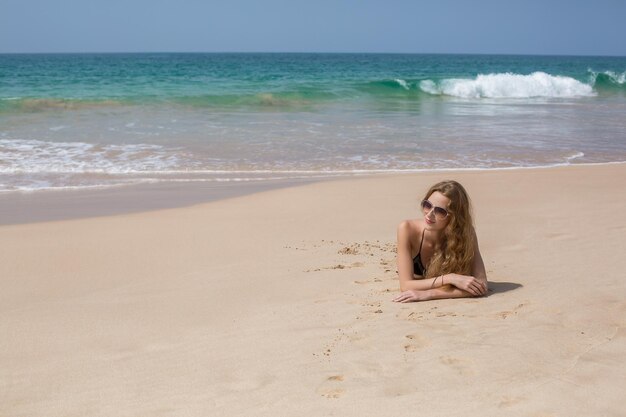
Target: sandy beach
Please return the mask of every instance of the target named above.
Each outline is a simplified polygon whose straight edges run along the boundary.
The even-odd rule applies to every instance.
[[[129,416],[526,416],[530,417],[623,416],[625,408],[620,394],[626,385],[626,163],[537,169],[449,172],[355,178],[277,189],[186,207],[102,217],[0,226],[0,417]],[[456,179],[465,186],[473,199],[476,227],[490,282],[488,297],[401,304],[390,302],[399,289],[395,265],[395,229],[400,220],[418,216],[418,202],[429,185],[443,179]]]

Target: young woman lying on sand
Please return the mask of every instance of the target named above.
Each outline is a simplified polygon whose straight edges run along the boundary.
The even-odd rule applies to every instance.
[[[472,297],[486,295],[488,287],[486,274],[471,216],[469,198],[464,188],[456,181],[443,181],[432,186],[421,203],[424,219],[404,220],[398,227],[397,238],[397,264],[399,275],[401,294],[392,300],[398,302],[407,302],[446,298]]]

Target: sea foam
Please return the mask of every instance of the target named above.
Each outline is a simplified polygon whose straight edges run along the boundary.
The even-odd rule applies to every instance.
[[[420,89],[428,94],[437,95],[444,95],[465,98],[535,98],[539,97],[556,98],[581,97],[595,95],[591,86],[570,77],[560,76],[555,76],[542,72],[536,72],[526,75],[507,73],[485,74],[478,75],[475,79],[445,79],[438,82],[426,80],[420,82]]]
[[[406,81],[402,79],[395,79],[395,80],[398,84],[399,85],[406,90],[409,90],[410,88],[407,82],[408,81]]]
[[[0,139],[0,174],[31,173],[98,173],[115,174],[165,170],[179,167],[179,156],[175,149],[169,149],[159,145],[145,144],[118,144],[99,145],[80,142],[53,142],[37,140],[11,139]]]

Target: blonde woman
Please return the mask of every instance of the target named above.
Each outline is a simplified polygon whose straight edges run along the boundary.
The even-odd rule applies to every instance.
[[[488,287],[486,274],[471,216],[469,198],[464,188],[457,181],[444,181],[431,186],[421,204],[424,219],[406,220],[399,224],[397,234],[397,263],[401,294],[393,299],[397,302],[408,302],[447,298],[474,297],[486,295]]]

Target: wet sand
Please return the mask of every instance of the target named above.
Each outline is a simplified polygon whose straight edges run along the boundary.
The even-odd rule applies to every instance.
[[[0,193],[0,225],[31,223],[116,215],[188,206],[276,189],[314,182],[316,180],[276,180],[241,182],[162,183],[75,190],[52,190],[48,191]]]

